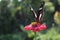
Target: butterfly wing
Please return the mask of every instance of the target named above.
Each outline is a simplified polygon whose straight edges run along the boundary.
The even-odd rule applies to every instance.
[[[32,11],[34,18],[37,18],[37,14],[36,13],[32,7],[33,6],[29,5],[30,7],[31,12]]]
[[[37,20],[39,20],[40,21],[43,15],[44,10],[44,6],[45,2],[42,2],[38,11],[37,16]]]

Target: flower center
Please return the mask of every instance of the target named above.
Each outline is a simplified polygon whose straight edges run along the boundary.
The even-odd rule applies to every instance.
[[[32,24],[31,22],[32,26],[37,26],[37,22],[32,22]]]

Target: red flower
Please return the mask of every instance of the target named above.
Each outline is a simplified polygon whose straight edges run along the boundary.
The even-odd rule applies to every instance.
[[[24,27],[24,30],[32,30],[34,32],[42,30],[45,30],[46,29],[46,25],[45,24],[41,24],[36,22],[32,22],[32,23]]]

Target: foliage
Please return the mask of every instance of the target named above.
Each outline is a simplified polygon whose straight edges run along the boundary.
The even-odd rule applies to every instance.
[[[0,3],[0,40],[32,40],[33,39],[34,40],[34,33],[30,31],[26,31],[23,29],[25,25],[26,25],[32,22],[33,21],[35,21],[33,17],[33,15],[31,11],[30,10],[29,5],[31,4],[35,11],[37,12],[39,8],[41,2],[44,1],[45,1],[44,15],[41,21],[41,23],[46,23],[47,27],[47,30],[43,31],[44,32],[40,31],[41,32],[37,33],[37,36],[38,34],[37,39],[42,40],[60,40],[60,33],[59,35],[60,31],[60,28],[59,30],[60,26],[60,22],[59,24],[60,17],[59,19],[60,16],[59,12],[60,14],[60,0],[22,0],[20,1],[16,0],[10,1],[12,0],[1,0]],[[54,26],[52,25],[54,22],[55,25]],[[58,15],[59,15],[59,16],[55,16]],[[59,13],[56,13],[57,12]]]

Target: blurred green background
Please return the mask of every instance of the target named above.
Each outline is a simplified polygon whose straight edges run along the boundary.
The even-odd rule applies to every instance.
[[[45,5],[44,8],[45,6],[44,11],[44,15],[42,19],[41,23],[46,23],[47,27],[48,28],[44,31],[37,32],[37,40],[60,40],[60,0],[0,0],[0,40],[34,40],[34,33],[30,31],[26,31],[24,30],[24,26],[28,25],[29,24],[34,21],[33,15],[31,11],[30,10],[29,5],[30,3],[37,13],[37,9],[38,10],[40,5],[42,1],[45,1]]]

